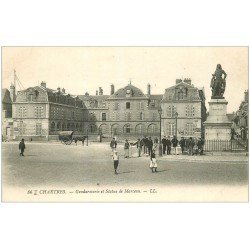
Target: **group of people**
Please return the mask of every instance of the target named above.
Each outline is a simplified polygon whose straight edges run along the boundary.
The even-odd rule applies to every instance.
[[[193,155],[198,154],[203,155],[203,150],[204,142],[202,138],[196,139],[191,138],[186,139],[182,136],[179,142],[175,135],[172,140],[168,137],[164,136],[161,142],[163,146],[163,154],[171,155],[171,149],[173,148],[174,153],[178,155],[178,148],[177,150],[178,144],[181,148],[182,155],[186,150],[189,155]],[[124,145],[124,158],[129,158],[129,148],[136,145],[138,157],[141,157],[142,154],[150,156],[150,168],[153,172],[157,172],[157,166],[156,155],[155,153],[159,146],[159,142],[158,138],[153,139],[150,137],[145,137],[141,139],[140,138],[135,142],[130,142],[126,138]],[[117,142],[114,137],[110,143],[110,145],[112,152],[112,157],[114,161],[114,166],[115,174],[117,174],[117,170],[119,162],[119,158],[117,150]]]
[[[204,142],[201,137],[198,139],[190,137],[191,138],[185,139],[183,136],[179,142],[175,135],[171,141],[170,137],[169,135],[167,139],[165,135],[162,140],[163,150],[163,154],[166,154],[166,150],[167,151],[167,155],[170,155],[171,154],[171,150],[173,147],[175,155],[176,154],[178,154],[177,148],[179,144],[180,148],[181,146],[181,151],[183,155],[185,150],[186,151],[187,151],[189,155],[199,154],[201,155],[203,154],[203,150]]]
[[[138,155],[138,157],[141,157],[142,151],[142,149],[144,154],[148,154],[150,157],[150,169],[151,169],[153,173],[158,171],[157,170],[157,164],[155,150],[159,142],[157,138],[156,137],[154,141],[150,138],[145,137],[142,139],[138,138],[137,142],[133,142],[129,143],[127,139],[125,140],[124,147],[124,158],[129,158],[129,150],[131,146],[136,146]],[[112,151],[112,156],[114,163],[114,168],[115,174],[117,174],[117,170],[119,163],[119,158],[117,150],[116,151],[117,146],[117,142],[115,138],[114,137],[110,143],[110,147]]]

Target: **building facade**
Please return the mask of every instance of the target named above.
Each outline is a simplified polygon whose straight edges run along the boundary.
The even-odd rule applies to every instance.
[[[233,126],[232,126],[234,133],[234,137],[239,138],[246,141],[247,139],[248,141],[248,90],[244,92],[244,99],[241,103],[238,110],[236,112],[233,119],[232,118],[233,124]]]
[[[7,89],[2,89],[2,141],[8,141],[12,139],[13,137],[13,127],[12,110],[12,100],[10,91]]]
[[[112,83],[109,95],[104,95],[101,87],[94,96],[89,94],[74,96],[66,93],[64,89],[53,90],[47,87],[44,81],[38,86],[32,87],[18,92],[12,104],[13,130],[13,139],[25,138],[29,140],[43,140],[58,139],[58,135],[60,131],[75,131],[75,134],[84,135],[88,135],[91,139],[100,136],[108,138],[116,136],[121,139],[135,139],[139,137],[146,136],[159,137],[161,131],[163,135],[171,136],[175,135],[177,120],[177,136],[196,136],[198,137],[203,136],[203,127],[202,123],[206,118],[206,113],[204,91],[197,88],[192,85],[190,80],[185,79],[184,81],[178,80],[179,81],[176,85],[165,90],[164,95],[152,95],[150,83],[147,86],[147,93],[145,94],[131,83],[116,91]],[[160,121],[159,109],[163,111]],[[176,120],[176,111],[179,117]]]
[[[78,97],[66,93],[64,89],[53,90],[46,87],[46,83],[42,82],[40,86],[31,87],[22,91],[18,91],[15,102],[13,102],[13,110],[12,110],[14,125],[14,139],[20,139],[20,137],[33,140],[54,139],[58,138],[58,132],[66,130],[83,131],[84,110],[83,103]]]
[[[176,135],[178,138],[183,137],[200,137],[204,138],[204,128],[203,123],[206,119],[206,112],[204,90],[198,88],[191,84],[191,79],[177,79],[175,86],[166,89],[162,101],[162,131],[163,135],[168,136],[172,136]]]
[[[159,115],[158,111],[162,97],[162,95],[151,95],[151,87],[148,83],[148,89],[146,95],[139,89],[134,86],[131,83],[126,86],[116,91],[114,89],[114,85],[111,85],[111,90],[110,95],[103,95],[102,88],[99,89],[99,94],[92,96],[87,95],[78,97],[83,100],[85,106],[88,111],[88,118],[85,122],[85,133],[87,129],[89,134],[100,134],[105,137],[111,137],[118,136],[124,138],[135,138],[145,136],[159,136]]]

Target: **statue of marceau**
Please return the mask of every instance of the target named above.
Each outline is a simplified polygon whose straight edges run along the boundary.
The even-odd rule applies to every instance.
[[[226,79],[227,75],[225,71],[222,68],[220,64],[217,64],[217,66],[214,74],[212,74],[212,77],[210,86],[212,90],[212,99],[224,99],[223,95],[225,91],[226,83]]]

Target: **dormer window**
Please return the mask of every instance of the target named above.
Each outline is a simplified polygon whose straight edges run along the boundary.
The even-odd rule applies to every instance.
[[[28,96],[28,101],[33,101],[33,93],[30,93]]]

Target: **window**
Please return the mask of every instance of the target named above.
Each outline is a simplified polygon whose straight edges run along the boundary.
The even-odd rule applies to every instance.
[[[131,112],[127,112],[126,115],[126,120],[129,121],[131,120]]]
[[[195,115],[195,107],[192,105],[187,105],[186,108],[186,116],[189,117],[194,117]]]
[[[51,124],[51,132],[54,132],[55,130],[55,123],[53,121]]]
[[[36,135],[41,135],[42,133],[42,124],[41,123],[37,123],[36,126]]]
[[[125,126],[125,133],[130,133],[131,131],[130,125],[128,124],[126,125]]]
[[[156,105],[155,100],[151,100],[150,104],[152,108],[153,106],[153,109]]]
[[[19,122],[18,125],[18,130],[20,135],[24,135],[26,131],[25,128],[26,130],[26,124],[22,123],[24,122]]]
[[[59,121],[57,124],[57,131],[60,131],[61,129],[61,123]]]
[[[176,107],[174,106],[168,106],[167,111],[167,117],[175,117],[176,109]]]
[[[106,121],[106,113],[102,113],[101,115],[101,119],[102,121]]]
[[[143,120],[144,118],[143,112],[140,112],[139,115],[139,120]]]
[[[195,128],[193,123],[187,123],[186,126],[186,135],[188,135],[189,136],[194,134],[194,128]]]
[[[137,105],[138,109],[140,110],[144,109],[144,104],[142,102],[138,102]]]
[[[130,102],[126,102],[126,109],[130,109]]]
[[[168,137],[169,136],[174,136],[175,134],[175,127],[176,127],[174,123],[168,123],[166,129]]]
[[[91,124],[90,123],[89,128],[90,133],[95,133],[97,130],[97,128],[95,124]]]
[[[91,112],[89,115],[89,120],[93,121],[94,120],[96,119],[95,112]]]
[[[33,94],[29,94],[28,97],[28,101],[33,101]]]
[[[119,104],[120,103],[116,102],[114,104],[114,109],[117,110],[119,109]]]
[[[184,98],[184,94],[182,90],[179,90],[178,93],[177,99],[179,100],[183,100]]]
[[[153,121],[157,120],[157,113],[153,112],[155,113],[152,113],[152,119]]]
[[[151,134],[158,132],[156,130],[156,125],[154,124],[150,124],[148,127],[148,133],[152,133]]]
[[[36,118],[40,118],[43,117],[43,107],[35,107],[35,116]]]
[[[19,110],[19,117],[21,118],[26,117],[26,108],[24,107],[20,107]]]
[[[142,134],[143,132],[143,125],[142,124],[138,124],[135,129],[137,134]]]

